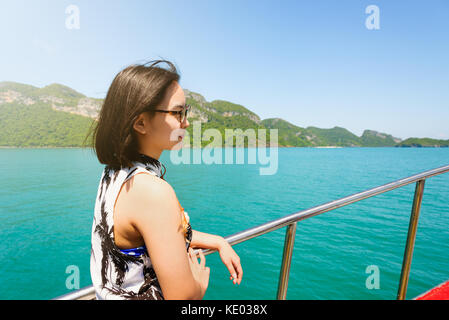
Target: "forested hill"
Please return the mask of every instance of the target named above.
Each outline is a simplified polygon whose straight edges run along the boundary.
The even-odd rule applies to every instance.
[[[41,88],[13,82],[0,82],[0,146],[37,147],[51,146],[60,147],[80,147],[88,130],[101,105],[101,100],[86,97],[70,88],[58,84],[54,84]]]
[[[409,138],[396,145],[399,147],[449,147],[449,140],[442,140],[426,138]]]
[[[102,99],[90,98],[66,86],[56,83],[40,88],[25,84],[13,82],[0,82],[0,146],[31,147],[78,147],[83,146],[83,141],[93,121],[95,121],[102,104]],[[426,139],[401,140],[390,135],[371,130],[367,130],[359,137],[344,128],[336,127],[329,129],[324,129],[313,127],[302,128],[279,118],[261,120],[259,116],[242,105],[222,100],[206,101],[202,95],[185,89],[186,102],[192,105],[192,111],[189,120],[191,124],[195,121],[201,122],[201,132],[209,128],[218,129],[224,139],[225,135],[225,129],[240,129],[244,133],[248,129],[253,129],[257,133],[257,129],[266,129],[269,140],[269,129],[278,129],[278,146],[306,147],[327,146],[355,147],[416,146],[449,146],[449,141]],[[225,141],[215,141],[211,140],[202,140],[202,146],[211,145],[223,146]],[[187,129],[192,138],[193,124]],[[232,138],[235,146],[236,139]]]

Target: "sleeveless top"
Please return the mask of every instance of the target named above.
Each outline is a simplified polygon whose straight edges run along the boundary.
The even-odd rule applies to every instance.
[[[114,233],[113,212],[116,200],[123,184],[137,173],[148,173],[163,179],[161,175],[161,163],[157,159],[141,154],[141,160],[132,162],[133,167],[124,167],[117,171],[105,165],[99,184],[94,212],[94,216],[92,228],[91,243],[90,272],[97,299],[119,299],[160,300],[164,298],[147,250],[145,246],[132,249],[123,250],[117,247],[114,240]],[[187,214],[179,203],[180,208],[183,213],[182,220],[186,242],[186,249],[188,250],[192,236],[192,231]]]

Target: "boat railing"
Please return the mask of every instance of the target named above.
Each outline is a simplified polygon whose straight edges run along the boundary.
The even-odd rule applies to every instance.
[[[416,184],[403,260],[397,296],[397,300],[404,300],[406,295],[415,240],[418,222],[424,190],[425,180],[431,177],[443,174],[449,172],[449,165],[446,165],[401,179],[361,192],[294,213],[245,230],[226,237],[225,238],[231,246],[265,234],[283,227],[287,227],[284,242],[283,255],[278,284],[277,293],[277,299],[285,300],[287,295],[287,291],[297,223],[301,221],[326,212],[331,211],[356,202],[402,187],[416,182]],[[95,292],[93,286],[89,286],[55,298],[59,300],[70,300],[95,299]],[[204,255],[213,254],[216,250],[204,249]]]

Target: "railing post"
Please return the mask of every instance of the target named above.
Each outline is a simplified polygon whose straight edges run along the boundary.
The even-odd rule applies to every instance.
[[[297,223],[288,224],[285,237],[283,255],[282,262],[279,279],[277,295],[277,300],[285,300],[286,298],[291,262],[294,245],[296,231],[296,227]]]
[[[410,270],[417,228],[419,216],[422,200],[424,189],[425,179],[420,180],[416,183],[415,192],[409,226],[406,245],[404,255],[397,298],[399,300],[405,300]]]

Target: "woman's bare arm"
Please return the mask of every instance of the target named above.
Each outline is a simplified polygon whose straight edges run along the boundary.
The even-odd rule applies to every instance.
[[[218,250],[225,240],[223,237],[216,235],[201,232],[196,230],[192,230],[192,236],[191,247],[196,248],[211,249]]]
[[[205,289],[194,278],[186,249],[185,240],[181,224],[181,211],[173,188],[165,181],[147,174],[140,174],[133,177],[132,193],[127,197],[130,213],[130,221],[143,237],[146,246],[165,299],[202,299]]]

